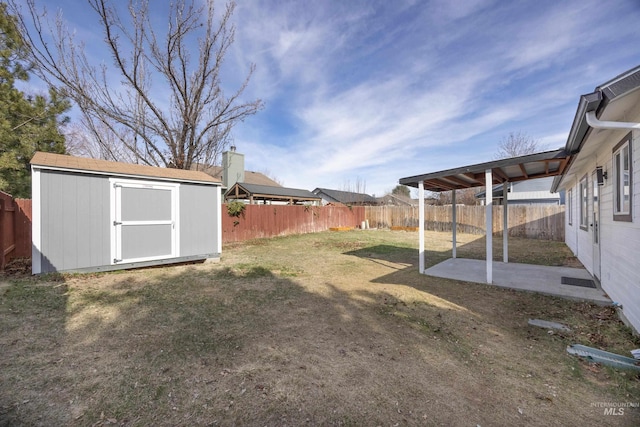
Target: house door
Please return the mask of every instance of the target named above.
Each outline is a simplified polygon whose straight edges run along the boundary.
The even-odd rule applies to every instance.
[[[112,260],[113,264],[146,261],[169,258],[179,256],[177,245],[177,201],[178,185],[126,180],[112,180]]]
[[[596,278],[600,279],[601,272],[600,257],[600,229],[599,225],[600,207],[599,199],[600,195],[600,186],[598,185],[597,174],[595,170],[592,175],[592,182],[593,194],[592,201],[593,205],[591,226],[592,230],[593,254],[593,273]]]

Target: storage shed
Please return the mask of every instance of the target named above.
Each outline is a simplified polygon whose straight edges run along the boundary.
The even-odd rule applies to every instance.
[[[203,172],[162,168],[37,152],[32,159],[32,274],[61,271],[76,272],[105,271],[220,257],[222,244],[221,227],[221,182]]]

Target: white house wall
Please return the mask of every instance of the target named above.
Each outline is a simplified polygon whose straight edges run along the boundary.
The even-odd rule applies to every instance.
[[[560,197],[559,193],[552,193],[549,191],[526,191],[522,192],[516,192],[508,193],[507,197],[509,201],[524,200],[531,200],[534,202],[540,198],[544,203],[550,203],[550,200],[555,200],[558,205],[560,201]]]
[[[604,231],[602,258],[602,276],[601,281],[603,288],[613,300],[623,303],[623,313],[639,332],[640,330],[640,270],[637,265],[640,257],[640,133],[635,131],[632,140],[632,168],[633,176],[632,180],[633,202],[631,222],[613,221],[613,181],[610,177],[605,186],[607,190],[602,202],[607,208],[601,219]],[[612,147],[619,141],[614,139],[608,147],[609,158],[607,167],[611,175],[613,170],[612,163]]]
[[[579,181],[586,173],[588,185],[588,224],[592,223],[593,201],[592,174],[597,166],[601,166],[608,174],[608,178],[600,189],[600,252],[601,266],[600,281],[603,289],[613,301],[620,302],[623,307],[622,314],[636,330],[640,332],[640,269],[638,265],[640,250],[640,132],[634,131],[632,137],[632,218],[631,222],[613,221],[613,188],[614,184],[612,151],[614,146],[621,141],[628,131],[611,132],[611,135],[583,165],[579,170],[574,171],[572,180],[566,182],[566,190],[571,189],[573,220],[569,226],[569,214],[565,215],[566,229],[566,243],[590,273],[594,275],[593,242],[592,227],[587,230],[580,229],[580,206]]]

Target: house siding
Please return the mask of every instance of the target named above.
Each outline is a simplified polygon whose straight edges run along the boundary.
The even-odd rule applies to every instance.
[[[607,207],[606,214],[603,212],[603,229],[606,230],[602,255],[602,276],[601,281],[603,289],[607,292],[613,301],[617,301],[623,303],[623,313],[628,320],[636,329],[640,331],[640,271],[637,265],[640,252],[640,218],[638,214],[640,207],[640,132],[634,131],[632,138],[632,189],[633,193],[632,222],[613,221],[613,180],[611,176],[607,181],[605,186],[607,190],[606,197],[603,201]],[[613,171],[612,148],[620,139],[614,139],[606,148],[609,158],[607,166],[609,171]]]
[[[632,218],[631,222],[613,220],[613,190],[614,186],[612,149],[628,132],[618,131],[612,132],[606,142],[600,145],[592,157],[581,169],[575,171],[573,180],[564,185],[566,189],[572,188],[573,225],[568,224],[568,215],[566,215],[566,243],[590,273],[594,274],[593,232],[591,226],[586,230],[581,229],[579,223],[579,180],[586,174],[588,178],[589,193],[588,210],[590,224],[593,217],[593,201],[592,174],[597,166],[602,166],[609,176],[600,190],[600,280],[602,288],[612,300],[622,304],[622,314],[636,330],[640,330],[640,271],[637,267],[640,246],[640,132],[634,131],[632,135]],[[640,117],[636,117],[635,121],[640,121]]]

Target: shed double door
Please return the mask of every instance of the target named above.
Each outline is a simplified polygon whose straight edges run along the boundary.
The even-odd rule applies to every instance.
[[[177,243],[177,208],[178,186],[168,184],[113,180],[112,185],[112,244],[113,264],[146,261],[177,257],[178,253]]]

